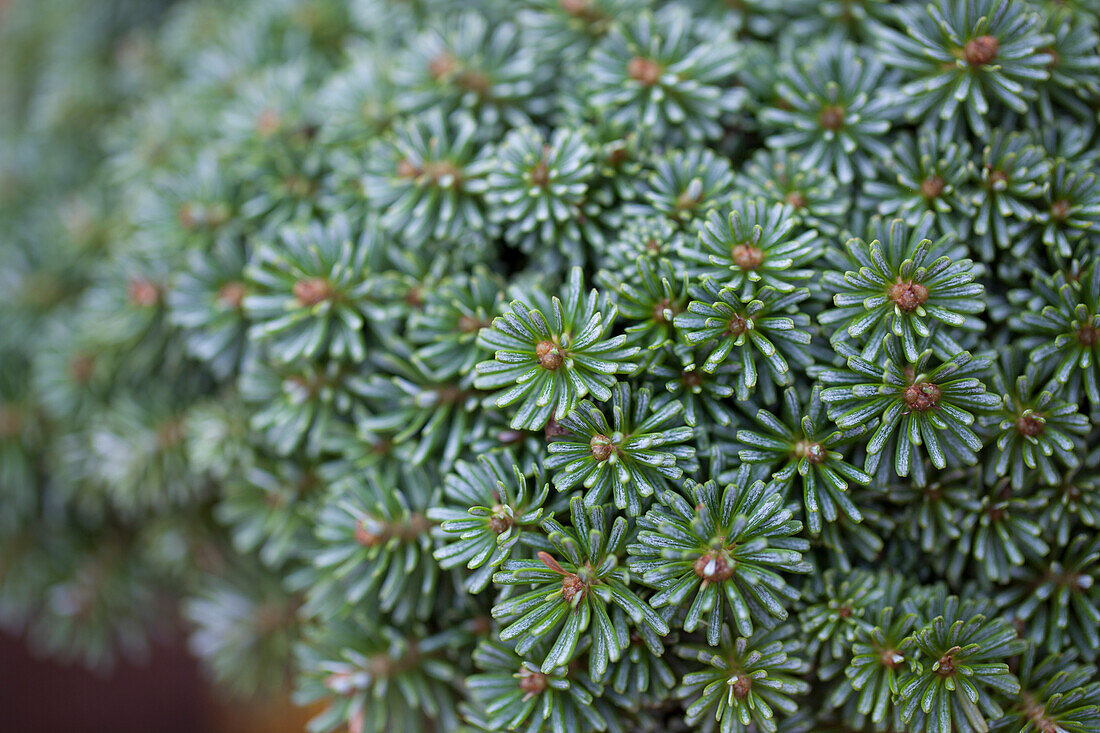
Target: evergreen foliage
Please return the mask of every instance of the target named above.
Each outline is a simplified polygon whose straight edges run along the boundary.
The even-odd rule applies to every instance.
[[[320,731],[716,731],[754,733],[1096,733],[1100,724],[1100,354],[1100,4],[1038,0],[741,0],[243,0],[0,0],[0,623],[43,653],[96,666],[143,653],[178,614],[213,680],[239,695],[291,690]]]

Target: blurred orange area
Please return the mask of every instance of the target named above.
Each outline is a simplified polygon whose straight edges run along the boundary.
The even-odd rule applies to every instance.
[[[309,719],[320,711],[315,709],[305,709],[294,706],[287,698],[257,702],[246,702],[224,701],[216,702],[209,716],[210,733],[302,733]]]

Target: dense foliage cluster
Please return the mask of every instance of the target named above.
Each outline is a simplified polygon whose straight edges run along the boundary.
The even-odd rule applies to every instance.
[[[185,2],[12,0],[0,8],[0,620],[47,652],[102,666],[119,650],[138,654],[180,606],[195,650],[221,685],[246,694],[288,687],[318,711],[311,730],[389,731],[1066,732],[1100,731],[1100,178],[1100,6],[1092,0],[741,0],[189,0]]]

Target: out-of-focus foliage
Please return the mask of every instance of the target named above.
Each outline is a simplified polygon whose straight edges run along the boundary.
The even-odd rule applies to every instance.
[[[48,654],[105,666],[120,652],[139,656],[179,606],[196,652],[219,684],[243,694],[293,687],[297,701],[318,707],[312,731],[633,731],[697,729],[736,732],[1095,731],[1100,717],[1100,449],[1100,244],[1098,3],[1036,0],[742,0],[176,0],[0,0],[0,621]]]

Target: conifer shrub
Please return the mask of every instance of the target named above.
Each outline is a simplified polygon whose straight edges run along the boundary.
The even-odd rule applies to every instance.
[[[179,618],[215,683],[240,695],[286,690],[317,711],[311,731],[603,731],[1085,733],[1100,731],[1100,159],[1100,5],[1090,0],[742,0],[183,0],[179,2],[11,0],[0,11],[0,622],[46,653],[103,668],[120,653],[137,656]]]

